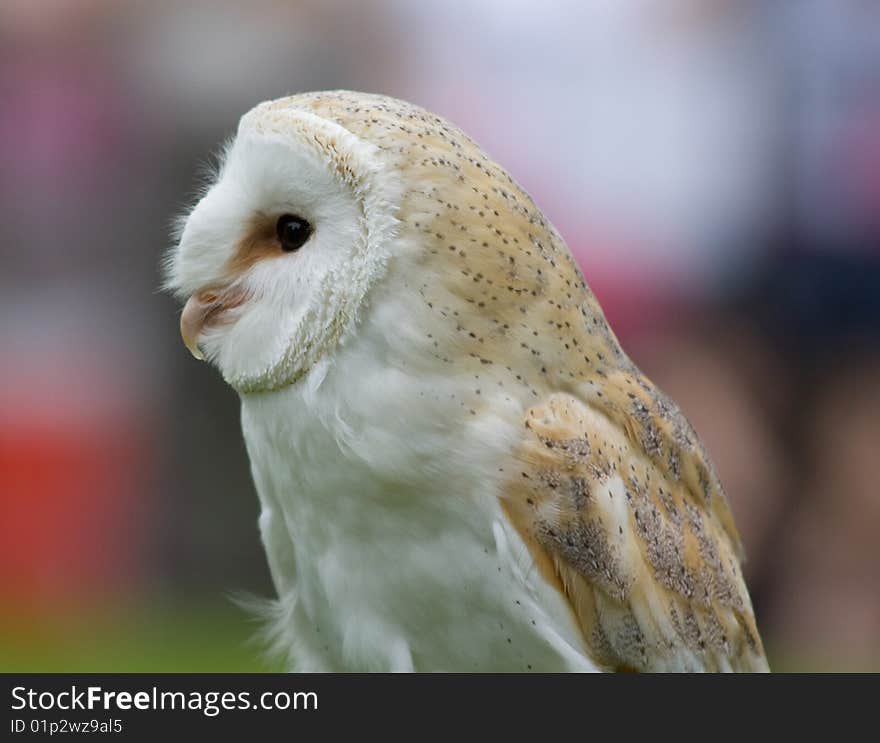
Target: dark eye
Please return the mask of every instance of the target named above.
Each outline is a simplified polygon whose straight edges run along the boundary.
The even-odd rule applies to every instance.
[[[282,248],[286,252],[290,252],[298,250],[309,238],[313,231],[311,225],[307,221],[296,215],[285,214],[279,217],[276,226],[276,233]]]

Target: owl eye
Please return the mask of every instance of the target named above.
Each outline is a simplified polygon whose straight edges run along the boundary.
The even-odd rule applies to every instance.
[[[286,214],[279,217],[276,226],[276,233],[283,251],[288,252],[299,250],[309,238],[313,231],[309,222],[296,215]]]

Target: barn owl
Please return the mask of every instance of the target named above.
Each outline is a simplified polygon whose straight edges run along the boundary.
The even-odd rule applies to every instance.
[[[338,91],[303,94],[262,103],[243,116],[215,181],[182,223],[178,242],[166,260],[167,287],[183,300],[182,337],[195,356],[211,361],[240,396],[242,429],[261,508],[259,527],[275,589],[270,631],[293,671],[625,671],[767,670],[767,665],[741,570],[741,545],[720,482],[697,436],[680,411],[625,356],[559,233],[511,177],[453,124],[416,106],[384,96]]]

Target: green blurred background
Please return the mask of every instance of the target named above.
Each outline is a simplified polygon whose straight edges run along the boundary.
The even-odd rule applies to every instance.
[[[556,0],[193,1],[7,0],[0,5],[0,547],[0,671],[278,671],[253,638],[259,626],[227,598],[232,591],[272,596],[256,526],[257,504],[239,431],[237,399],[212,370],[192,360],[178,339],[176,303],[157,292],[159,258],[168,245],[170,220],[191,203],[206,163],[246,110],[263,99],[311,89],[354,88],[406,98],[453,119],[513,173],[562,231],[629,354],[685,411],[705,441],[726,487],[749,554],[746,571],[773,668],[805,670],[880,670],[880,497],[875,465],[880,444],[880,4],[855,0]]]

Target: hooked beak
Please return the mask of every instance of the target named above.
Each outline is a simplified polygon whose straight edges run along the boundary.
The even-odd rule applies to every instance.
[[[181,335],[185,345],[196,359],[203,361],[205,357],[199,346],[199,339],[204,329],[210,325],[216,323],[226,311],[238,306],[244,301],[244,291],[227,288],[223,289],[207,289],[196,292],[187,301],[183,309],[180,320]]]

